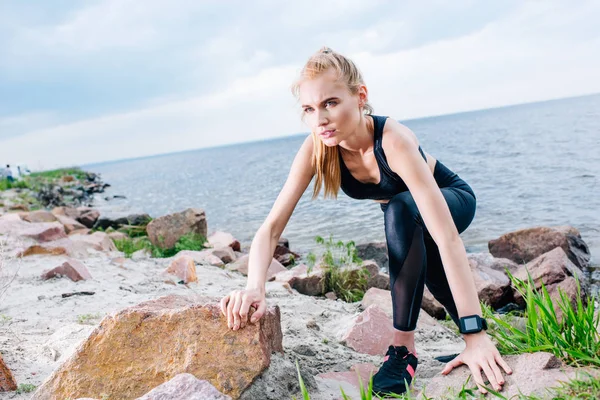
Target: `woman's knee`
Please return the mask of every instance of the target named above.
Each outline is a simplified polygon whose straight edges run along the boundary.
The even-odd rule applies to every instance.
[[[421,217],[417,205],[409,191],[405,191],[394,195],[387,204],[387,207],[385,211],[385,216],[386,220],[391,221],[398,218],[400,222],[404,224],[413,221],[418,224],[421,224]]]

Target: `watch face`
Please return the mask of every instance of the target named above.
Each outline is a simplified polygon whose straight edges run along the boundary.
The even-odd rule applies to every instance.
[[[464,325],[466,330],[470,330],[477,329],[479,328],[477,322],[476,318],[467,318],[465,319],[464,320]]]

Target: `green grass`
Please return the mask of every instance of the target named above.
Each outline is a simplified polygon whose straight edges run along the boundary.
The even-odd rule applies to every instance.
[[[129,238],[113,240],[118,250],[125,253],[125,257],[130,258],[134,252],[144,249],[148,250],[153,258],[166,258],[171,257],[183,250],[188,250],[199,251],[204,250],[207,240],[204,236],[192,233],[181,236],[173,248],[163,249],[157,246],[153,245],[147,237],[143,237]]]
[[[34,391],[37,387],[35,385],[31,384],[19,384],[16,391],[17,394],[29,393]]]
[[[526,307],[523,317],[525,318],[525,330],[521,330],[510,323],[515,317],[511,315],[496,316],[486,304],[481,304],[485,316],[490,323],[488,332],[497,343],[497,347],[501,354],[517,354],[540,351],[551,352],[566,363],[573,366],[600,366],[600,336],[598,329],[600,316],[595,313],[596,296],[588,300],[585,306],[581,298],[581,288],[577,278],[577,299],[575,307],[562,290],[558,290],[560,298],[556,303],[564,315],[560,321],[557,317],[555,306],[552,302],[548,292],[544,285],[537,289],[529,273],[527,281],[520,280],[506,270],[511,282],[523,297]],[[555,400],[600,399],[600,377],[595,377],[584,371],[583,375],[566,382],[557,382],[557,386],[547,389],[547,394],[543,396],[517,394],[509,399],[530,400],[551,399]],[[470,375],[457,394],[450,393],[441,400],[460,399],[477,399],[494,398],[510,400],[490,387],[484,386],[489,393],[486,397],[476,388],[468,386]],[[361,400],[381,399],[371,394],[372,376],[365,390],[359,376]],[[296,362],[300,386],[304,400],[311,400],[300,374],[298,363]],[[391,396],[393,398],[412,399],[408,390],[406,394]],[[340,388],[343,399],[350,399]],[[421,399],[430,400],[422,394]]]
[[[483,304],[484,316],[493,322],[489,331],[490,335],[496,340],[498,349],[503,354],[516,354],[540,351],[546,351],[550,352],[570,365],[576,366],[591,365],[600,368],[600,335],[598,331],[599,317],[595,312],[595,297],[591,298],[584,307],[579,282],[577,278],[577,299],[575,308],[562,290],[558,290],[560,297],[557,303],[563,314],[562,320],[557,319],[556,311],[546,288],[542,283],[541,289],[536,289],[530,274],[527,283],[515,277],[507,270],[507,274],[515,287],[523,297],[526,305],[525,316],[525,330],[520,329],[507,322],[506,318],[496,316],[489,307]]]
[[[1,179],[0,180],[0,191],[2,191],[15,188],[28,188],[30,187],[27,181],[25,180],[18,180],[11,182],[9,182],[7,178],[3,178]]]
[[[33,178],[58,179],[59,179],[66,175],[70,175],[79,180],[85,180],[87,176],[87,172],[78,167],[72,167],[66,168],[44,171],[36,172],[31,173],[28,177]]]
[[[345,243],[341,241],[334,242],[332,235],[326,240],[320,236],[316,236],[315,240],[317,244],[321,245],[322,251],[320,257],[311,251],[307,256],[308,272],[311,272],[318,258],[322,259],[322,269],[324,270],[325,292],[329,292],[333,291],[337,297],[347,302],[353,302],[362,300],[367,289],[367,282],[369,275],[368,271],[364,268],[359,267],[362,261],[357,255],[355,243],[352,241]]]
[[[80,324],[94,324],[91,321],[102,317],[102,314],[98,313],[96,314],[86,314],[78,315],[77,318],[77,322]]]

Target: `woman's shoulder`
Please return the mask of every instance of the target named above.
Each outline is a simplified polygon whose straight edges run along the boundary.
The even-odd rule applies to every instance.
[[[392,151],[394,149],[401,149],[407,146],[419,145],[418,139],[412,130],[392,117],[387,117],[382,134],[382,146],[384,151],[388,150]]]

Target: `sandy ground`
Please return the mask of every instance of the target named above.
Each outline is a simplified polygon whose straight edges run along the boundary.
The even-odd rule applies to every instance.
[[[243,275],[212,266],[197,266],[198,281],[189,285],[169,284],[161,272],[169,265],[170,259],[141,258],[136,260],[128,259],[122,264],[110,260],[122,256],[121,252],[104,253],[91,250],[88,258],[80,259],[88,268],[93,278],[87,281],[73,282],[65,278],[44,281],[39,277],[44,270],[60,265],[67,257],[61,256],[34,256],[5,259],[3,276],[13,280],[0,300],[0,351],[19,385],[28,383],[38,386],[71,354],[79,343],[86,338],[105,315],[135,304],[169,294],[199,294],[221,297],[232,290],[244,287],[246,279]],[[317,386],[313,376],[321,372],[348,371],[352,364],[370,362],[379,367],[383,356],[372,356],[358,353],[339,342],[340,333],[353,317],[362,311],[359,303],[348,303],[291,293],[278,282],[268,282],[267,287],[267,301],[269,305],[279,304],[281,310],[284,356],[274,355],[271,366],[255,384],[254,389],[245,394],[244,398],[290,399],[292,395],[299,396],[295,363],[297,359],[313,400],[339,398],[339,390]],[[432,357],[460,352],[465,345],[461,339],[450,333],[444,337],[434,336],[427,332],[417,331],[417,349],[420,361],[415,386],[420,387],[444,367]],[[0,393],[0,399],[28,399],[32,394]],[[61,294],[76,291],[95,291],[94,295],[62,298]],[[18,245],[14,238],[0,236],[9,250]],[[92,314],[98,316],[85,323],[78,322],[78,316]],[[320,329],[308,328],[306,323],[313,319]]]

